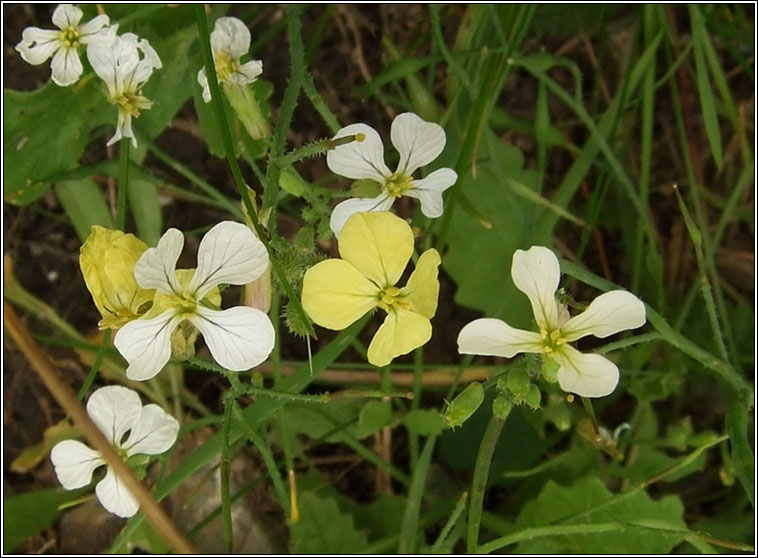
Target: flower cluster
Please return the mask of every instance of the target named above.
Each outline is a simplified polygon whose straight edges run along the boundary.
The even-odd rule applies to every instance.
[[[130,138],[135,148],[137,144],[131,125],[131,118],[140,116],[140,111],[151,108],[152,102],[142,95],[142,89],[154,70],[162,67],[160,58],[146,39],[141,39],[131,32],[117,36],[118,25],[109,26],[109,16],[101,14],[84,24],[80,23],[83,16],[82,10],[70,4],[60,4],[54,12],[51,20],[60,30],[44,30],[34,27],[26,28],[22,34],[22,40],[15,48],[29,64],[38,65],[53,57],[51,64],[53,81],[60,86],[72,85],[78,81],[83,71],[83,66],[80,59],[80,51],[86,47],[87,59],[95,72],[106,86],[108,101],[118,107],[116,134],[108,141],[109,146],[123,138]]]

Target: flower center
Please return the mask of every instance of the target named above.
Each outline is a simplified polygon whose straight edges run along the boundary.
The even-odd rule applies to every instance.
[[[143,105],[142,101],[143,97],[133,93],[123,93],[115,100],[115,104],[123,111],[130,114],[135,117],[139,117],[140,113],[140,109]]]
[[[560,329],[549,331],[542,328],[540,332],[544,353],[549,354],[559,351],[561,346],[568,341],[562,336]]]
[[[58,35],[60,41],[64,43],[67,48],[74,48],[78,46],[81,35],[77,29],[72,26],[68,26],[68,28],[60,31]]]
[[[389,193],[396,198],[401,198],[403,191],[413,188],[412,179],[410,176],[404,176],[395,174],[390,177],[386,185]]]
[[[399,309],[408,310],[410,307],[410,303],[402,299],[399,288],[393,286],[389,286],[382,290],[378,295],[378,306],[388,312],[393,307]]]
[[[214,62],[218,79],[221,81],[226,81],[233,74],[239,71],[239,65],[227,52],[221,51],[214,51]]]
[[[185,291],[180,296],[176,294],[173,298],[174,307],[178,314],[187,315],[195,314],[198,302],[193,294]]]

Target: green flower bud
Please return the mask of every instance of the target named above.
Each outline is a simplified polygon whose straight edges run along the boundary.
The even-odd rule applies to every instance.
[[[523,400],[531,409],[535,410],[540,407],[541,399],[541,393],[539,389],[535,384],[531,384],[528,392]]]
[[[550,358],[544,358],[542,363],[542,367],[541,371],[543,378],[547,381],[551,383],[555,383],[558,381],[557,374],[560,368],[559,364]]]
[[[492,407],[493,414],[498,420],[503,421],[506,419],[513,407],[513,402],[507,397],[502,395],[498,395],[493,402]]]
[[[517,368],[509,371],[507,378],[507,384],[508,388],[516,398],[522,398],[529,393],[531,382],[528,372],[522,368]]]
[[[484,400],[484,390],[482,384],[476,382],[472,382],[451,402],[448,405],[443,417],[445,424],[449,427],[454,428],[464,423],[477,410]]]

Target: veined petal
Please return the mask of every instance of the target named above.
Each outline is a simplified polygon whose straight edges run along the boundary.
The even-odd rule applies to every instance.
[[[179,424],[177,420],[155,404],[149,404],[142,408],[138,421],[132,429],[128,438],[121,447],[129,456],[137,454],[157,455],[169,450],[176,440],[179,428]]]
[[[221,311],[213,310],[200,306],[190,320],[201,332],[215,361],[220,365],[232,371],[243,371],[255,367],[267,359],[273,349],[275,342],[275,331],[267,314],[255,308],[240,306]]]
[[[122,386],[106,386],[95,391],[87,402],[87,412],[92,421],[101,431],[109,442],[114,445],[119,446],[123,436],[136,425],[139,420],[142,410],[142,406],[138,393]]]
[[[157,375],[170,359],[171,353],[171,334],[182,319],[174,309],[169,309],[153,319],[139,319],[130,321],[115,334],[114,345],[129,364],[126,373],[129,379],[139,381],[147,380]]]
[[[22,40],[15,48],[26,62],[33,65],[38,65],[43,63],[47,60],[59,49],[64,47],[58,36],[59,32],[52,30],[44,30],[34,27],[24,29],[22,36]]]
[[[108,44],[98,41],[91,41],[87,46],[86,52],[88,60],[93,69],[100,79],[105,83],[111,97],[115,97],[118,87],[116,80],[116,69],[117,65],[116,56],[116,51],[124,43],[121,36],[112,44]]]
[[[393,121],[391,127],[391,140],[400,155],[397,174],[409,177],[416,169],[426,165],[438,157],[444,148],[446,141],[445,133],[442,127],[435,123],[425,121],[413,113],[404,113],[397,116]]]
[[[392,174],[384,162],[384,150],[382,141],[375,129],[365,124],[358,123],[349,125],[339,130],[333,139],[338,139],[346,136],[362,134],[362,141],[355,141],[339,146],[327,152],[327,165],[333,173],[356,180],[361,179],[371,179],[384,184],[386,180]]]
[[[52,76],[53,81],[60,86],[67,86],[76,82],[79,78],[83,70],[83,68],[76,48],[71,48],[63,47],[57,51],[51,62]]]
[[[423,179],[417,180],[413,180],[411,183],[413,187],[402,192],[404,196],[416,198],[420,200],[422,213],[427,217],[432,218],[437,218],[441,216],[443,212],[443,200],[442,193],[456,182],[457,178],[457,173],[451,169],[447,168],[443,168],[435,171]]]
[[[182,250],[184,242],[183,234],[178,229],[170,228],[163,235],[155,248],[148,248],[135,265],[135,278],[140,286],[147,289],[156,289],[165,294],[182,294],[182,288],[176,276],[176,265]]]
[[[269,262],[268,253],[264,245],[246,225],[231,221],[222,221],[209,230],[201,240],[198,251],[198,266],[187,289],[199,300],[216,285],[223,283],[241,285],[252,282],[265,272]]]
[[[343,330],[369,311],[377,306],[379,288],[360,273],[351,263],[337,259],[329,259],[318,263],[307,270],[303,278],[302,301],[303,307],[312,320],[320,326],[334,330]]]
[[[135,48],[143,53],[143,58],[138,60],[132,76],[131,77],[132,87],[135,91],[141,87],[148,79],[155,69],[161,69],[162,63],[157,53],[150,44],[147,39],[140,39]]]
[[[425,251],[419,258],[415,268],[410,277],[406,286],[402,288],[400,296],[407,302],[411,304],[411,310],[429,319],[434,318],[438,302],[439,291],[438,268],[441,262],[440,254],[433,248]]]
[[[133,516],[139,509],[139,504],[132,494],[129,492],[113,471],[109,468],[104,478],[96,485],[95,490],[98,499],[103,507],[108,511],[120,517],[125,518]]]
[[[348,219],[339,236],[338,246],[341,257],[352,264],[365,276],[381,288],[395,285],[404,271],[413,252],[414,240],[411,227],[402,219],[386,211],[384,212],[372,212],[356,213]]]
[[[368,348],[367,357],[370,364],[381,367],[389,364],[396,357],[406,354],[423,345],[432,337],[432,327],[430,321],[422,315],[409,311],[391,308],[384,322],[377,331]]]
[[[60,4],[53,13],[52,20],[55,25],[62,30],[66,30],[69,26],[77,28],[83,14],[82,10],[70,4]]]
[[[197,79],[199,83],[203,90],[202,93],[203,100],[207,103],[211,101],[211,95],[207,78],[204,67],[198,73]]]
[[[592,335],[601,338],[626,330],[640,327],[646,323],[646,313],[644,303],[634,295],[626,291],[616,290],[600,295],[580,314],[568,320],[561,329],[562,336],[569,341],[573,341],[587,335]]]
[[[100,456],[100,453],[75,440],[64,440],[54,446],[50,454],[57,478],[63,487],[68,490],[80,488],[89,484],[95,469],[105,462]]]
[[[615,364],[601,355],[590,353],[583,353],[568,345],[563,345],[560,350],[550,355],[560,366],[557,376],[559,384],[564,391],[573,393],[585,397],[602,397],[611,393],[619,382],[619,370]]]
[[[246,25],[240,20],[233,17],[222,17],[217,19],[212,33],[210,37],[211,45],[214,52],[223,52],[227,53],[234,58],[238,58],[247,53],[249,49],[251,40],[250,32]]]
[[[78,28],[81,35],[80,42],[86,44],[94,40],[110,40],[111,43],[115,40],[116,28],[112,31],[104,28],[107,28],[109,24],[109,16],[102,14],[98,15],[88,22],[83,24]]]
[[[330,220],[330,227],[334,234],[338,237],[347,220],[355,213],[373,211],[385,211],[389,210],[396,199],[385,191],[376,198],[352,198],[341,202],[334,207]]]
[[[258,76],[262,74],[263,68],[263,62],[259,60],[252,60],[240,66],[238,71],[235,75],[245,78],[239,81],[241,84],[250,83],[256,80]]]
[[[501,320],[490,318],[482,318],[473,321],[463,327],[458,336],[458,351],[462,354],[497,356],[511,358],[520,353],[539,353],[543,352],[540,334],[533,332],[514,328]]]
[[[555,296],[560,280],[560,268],[558,260],[554,253],[546,247],[534,246],[527,251],[517,249],[513,256],[511,272],[514,283],[517,288],[527,295],[530,301],[536,321],[540,328],[551,330],[557,329],[559,324],[558,317],[558,307]]]

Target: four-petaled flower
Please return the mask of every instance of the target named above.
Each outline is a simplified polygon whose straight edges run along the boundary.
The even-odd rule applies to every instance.
[[[463,354],[490,355],[510,358],[519,353],[540,353],[558,364],[557,379],[562,389],[586,397],[600,397],[610,394],[615,388],[619,379],[619,370],[613,362],[597,354],[582,353],[568,344],[587,335],[604,338],[621,331],[641,327],[646,321],[645,305],[629,292],[618,290],[607,292],[599,296],[580,314],[570,318],[565,307],[560,306],[555,297],[560,278],[560,265],[554,253],[546,247],[535,246],[526,251],[517,250],[513,257],[511,273],[515,286],[529,298],[540,333],[516,329],[497,319],[486,318],[475,320],[464,327],[458,337],[459,352]]]
[[[238,19],[233,17],[221,17],[216,22],[210,38],[216,72],[219,83],[223,85],[243,85],[254,82],[262,72],[263,66],[262,61],[254,60],[242,64],[240,58],[248,53],[251,41],[251,35],[246,25]],[[211,94],[208,83],[205,68],[199,71],[197,79],[203,90],[203,98],[206,103],[211,101]]]
[[[176,440],[179,428],[178,422],[155,404],[149,404],[143,407],[136,392],[121,386],[107,386],[94,391],[87,404],[87,412],[93,422],[124,459],[137,455],[158,455],[170,449]],[[71,490],[83,487],[90,483],[95,470],[105,463],[100,453],[75,440],[65,440],[55,445],[50,454],[56,475],[64,489]],[[114,514],[124,518],[133,516],[139,510],[139,504],[109,467],[106,475],[96,486],[95,491],[98,499],[105,509]],[[128,437],[122,441],[128,431]]]
[[[405,221],[388,212],[355,213],[346,223],[339,238],[338,245],[342,259],[330,259],[320,262],[308,270],[304,275],[302,297],[303,307],[315,323],[332,330],[344,329],[368,312],[378,307],[388,314],[376,333],[368,348],[368,361],[375,366],[385,366],[395,358],[423,345],[431,338],[432,328],[430,320],[436,312],[439,291],[438,270],[440,256],[435,249],[426,250],[419,258],[416,267],[404,288],[395,287],[413,253],[414,240],[411,228]]]
[[[373,198],[354,198],[341,202],[334,208],[330,222],[331,229],[337,236],[351,215],[360,212],[389,210],[396,199],[405,196],[419,199],[422,213],[427,217],[436,218],[442,215],[443,207],[442,192],[454,184],[457,179],[457,173],[449,168],[438,169],[422,179],[414,179],[412,175],[417,169],[428,164],[438,157],[444,148],[446,141],[445,132],[438,124],[424,121],[414,113],[402,113],[393,120],[390,134],[392,143],[401,156],[396,170],[392,172],[385,164],[382,140],[375,129],[363,123],[353,124],[340,129],[333,139],[356,135],[356,141],[338,146],[327,153],[327,165],[333,173],[356,180],[372,180],[380,185],[380,194]]]
[[[146,317],[131,321],[121,328],[115,336],[114,344],[128,362],[127,377],[133,380],[147,380],[160,372],[171,356],[171,334],[182,321],[187,320],[199,330],[216,362],[228,370],[237,371],[247,370],[263,362],[271,354],[276,334],[267,314],[255,308],[240,306],[221,311],[213,308],[208,295],[219,284],[244,285],[257,279],[268,267],[268,254],[262,243],[246,225],[225,220],[215,226],[203,237],[198,250],[198,266],[194,273],[177,273],[176,265],[185,241],[181,232],[173,228],[166,231],[155,248],[148,249],[135,264],[134,275],[141,288],[157,290],[153,307]]]
[[[114,43],[117,26],[109,27],[109,18],[105,15],[98,15],[90,21],[80,25],[83,14],[82,10],[70,4],[61,4],[54,11],[52,21],[60,30],[45,30],[34,27],[26,28],[22,34],[22,41],[15,47],[25,61],[33,65],[40,65],[53,56],[51,64],[53,81],[60,86],[67,86],[77,82],[83,70],[79,55],[79,46],[99,44],[107,45]]]
[[[152,108],[152,101],[142,95],[142,89],[154,70],[162,67],[160,58],[146,39],[139,39],[134,33],[126,33],[117,37],[113,44],[107,45],[91,43],[87,49],[87,56],[96,74],[105,82],[108,92],[109,101],[118,107],[118,118],[116,132],[106,145],[112,145],[123,137],[130,138],[136,148],[137,142],[132,130],[131,121],[132,116],[139,117],[140,111]]]

